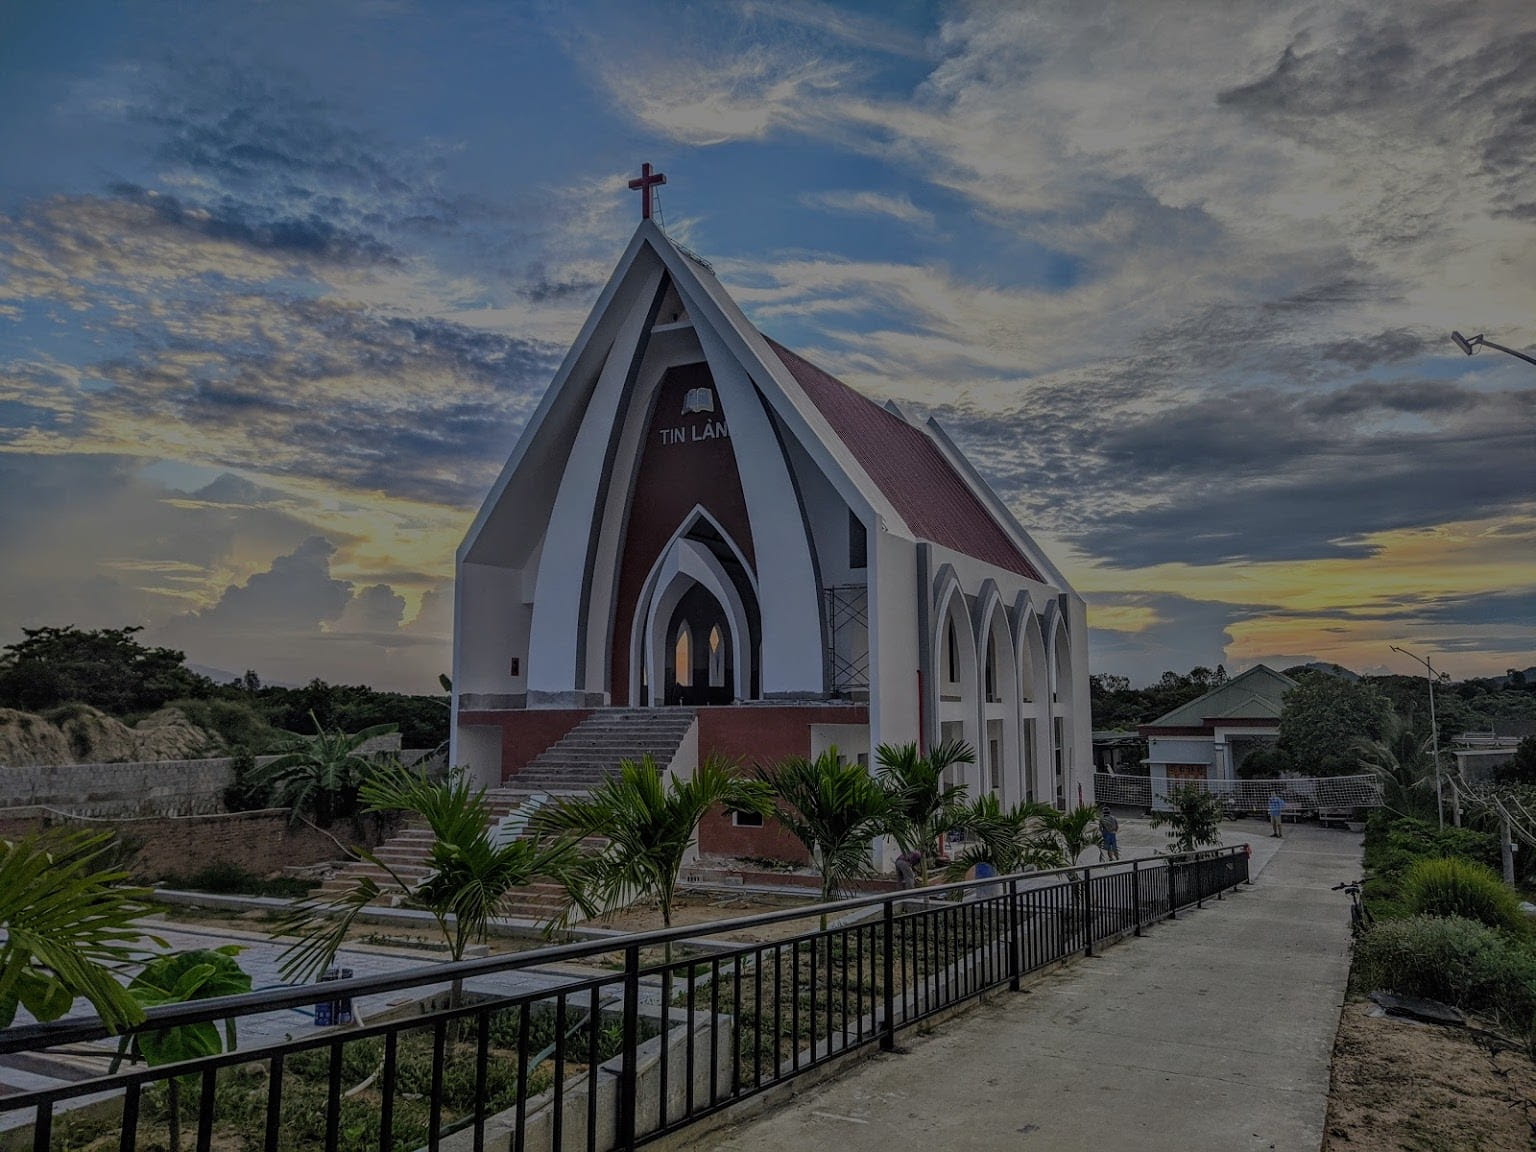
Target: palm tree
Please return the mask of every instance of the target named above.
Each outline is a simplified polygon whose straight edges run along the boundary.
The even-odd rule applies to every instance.
[[[328,732],[311,711],[310,717],[316,728],[315,736],[302,737],[302,747],[281,756],[266,765],[260,772],[261,780],[273,790],[274,799],[282,806],[291,808],[295,822],[303,812],[312,812],[317,823],[327,827],[335,817],[354,814],[362,781],[374,766],[374,761],[358,751],[370,739],[397,731],[397,724],[375,725],[350,735],[339,729]]]
[[[965,785],[951,785],[946,779],[946,771],[954,765],[975,763],[974,751],[962,740],[943,741],[933,748],[926,757],[919,755],[916,744],[895,746],[882,744],[877,749],[878,779],[890,799],[891,809],[889,831],[905,851],[920,851],[919,874],[921,884],[928,883],[928,862],[940,836],[960,826],[966,810],[967,789]]]
[[[891,809],[890,794],[858,763],[844,761],[835,746],[813,759],[792,756],[771,767],[759,767],[759,776],[773,795],[772,815],[808,849],[821,876],[821,901],[830,902],[850,879],[871,873],[870,842],[888,827]]]
[[[987,794],[965,807],[960,825],[971,835],[966,847],[946,868],[946,880],[960,880],[977,864],[988,864],[1001,876],[1033,869],[1047,869],[1061,866],[1066,856],[1049,823],[1057,810],[1041,803],[1025,802],[1004,810],[995,794]]]
[[[500,912],[511,892],[544,877],[563,881],[576,860],[579,848],[574,840],[519,839],[497,846],[490,837],[490,812],[483,789],[474,789],[461,771],[440,782],[393,763],[379,768],[361,784],[361,797],[370,812],[417,813],[435,836],[427,857],[428,875],[414,885],[369,851],[358,848],[357,856],[384,871],[412,902],[432,913],[452,961],[460,961],[469,945],[485,941],[491,919]],[[330,966],[358,914],[384,894],[373,877],[357,877],[350,890],[329,901],[301,903],[273,929],[273,935],[293,934],[301,937],[283,953],[281,972],[289,980],[313,978]]]
[[[1149,820],[1153,827],[1168,826],[1167,836],[1174,853],[1192,853],[1202,846],[1218,846],[1221,840],[1220,823],[1222,816],[1222,806],[1218,797],[1193,783],[1174,786],[1167,793],[1168,809],[1153,812]]]
[[[1431,761],[1432,738],[1417,734],[1410,722],[1393,712],[1389,717],[1380,739],[1358,739],[1354,747],[1361,766],[1374,775],[1381,786],[1385,806],[1404,815],[1433,815],[1434,770]]]
[[[103,859],[114,841],[111,833],[51,830],[16,841],[0,841],[0,986],[0,1028],[10,1027],[20,1006],[41,1022],[63,1017],[78,996],[88,1000],[110,1032],[143,1020],[141,1004],[114,978],[114,969],[144,957],[142,942],[165,943],[142,934],[135,923],[152,909],[141,901],[147,890],[120,886],[128,874],[103,867]]]
[[[534,828],[578,837],[605,837],[609,843],[599,852],[583,857],[568,879],[573,903],[588,915],[608,915],[641,899],[653,900],[659,907],[665,927],[670,927],[677,879],[702,817],[718,804],[734,810],[765,811],[767,798],[760,782],[738,776],[729,762],[713,757],[707,758],[688,780],[664,779],[663,771],[649,754],[637,762],[621,760],[618,775],[606,780],[588,796],[565,800],[536,814]]]
[[[1045,830],[1058,841],[1064,860],[1064,866],[1075,866],[1080,855],[1088,846],[1101,842],[1096,827],[1099,811],[1092,806],[1084,805],[1065,811],[1048,807],[1042,814]]]

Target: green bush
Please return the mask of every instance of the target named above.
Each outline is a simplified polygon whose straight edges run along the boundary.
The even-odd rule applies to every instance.
[[[239,812],[266,809],[271,803],[270,788],[258,772],[255,758],[249,750],[243,747],[235,749],[231,757],[233,782],[223,790],[222,799],[226,812]]]
[[[1408,870],[1402,880],[1402,901],[1409,914],[1447,917],[1458,916],[1492,927],[1522,933],[1527,929],[1525,919],[1519,908],[1519,898],[1492,870],[1483,865],[1454,858],[1421,860]]]
[[[316,882],[287,877],[263,878],[236,864],[226,861],[217,861],[186,877],[169,876],[164,879],[168,887],[206,893],[291,898],[304,898],[316,887]]]
[[[1468,1011],[1494,1017],[1527,1033],[1536,1019],[1536,956],[1522,943],[1486,925],[1460,917],[1414,916],[1377,924],[1355,944],[1353,979],[1358,990],[1365,992],[1382,989],[1402,995],[1425,997],[1452,1003]]]
[[[1433,822],[1398,815],[1378,809],[1367,820],[1364,850],[1364,862],[1368,877],[1365,886],[1365,896],[1373,913],[1380,919],[1407,914],[1402,902],[1402,882],[1408,871],[1421,860],[1457,857],[1497,868],[1500,863],[1499,845],[1494,835],[1465,828],[1448,827],[1441,829]]]

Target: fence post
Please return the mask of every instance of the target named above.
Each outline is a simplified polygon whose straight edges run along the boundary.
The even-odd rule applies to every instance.
[[[1091,868],[1085,866],[1082,880],[1084,920],[1084,931],[1086,955],[1090,957],[1094,955],[1093,946],[1093,927],[1091,876]]]
[[[637,1133],[637,1091],[638,1069],[637,1061],[640,951],[638,946],[632,945],[625,949],[625,965],[622,1014],[622,1059],[619,1088],[619,1103],[617,1145],[630,1150],[635,1149]]]
[[[1142,934],[1143,919],[1139,873],[1139,860],[1133,857],[1132,878],[1132,889],[1135,923],[1134,934],[1139,938]]]
[[[1194,871],[1195,880],[1196,908],[1203,908],[1204,883],[1202,863],[1196,853],[1192,864]]]
[[[884,943],[883,966],[883,1003],[884,1017],[880,1045],[883,1050],[890,1051],[895,1047],[895,965],[894,898],[885,900],[883,934]]]
[[[1169,913],[1169,919],[1176,919],[1177,905],[1176,894],[1177,896],[1175,872],[1177,866],[1175,857],[1171,855],[1167,859],[1167,878]]]
[[[1016,877],[1009,882],[1008,910],[1008,929],[1010,942],[1009,959],[1010,991],[1019,992],[1021,987],[1022,958],[1021,919],[1018,906],[1019,896],[1018,881]]]

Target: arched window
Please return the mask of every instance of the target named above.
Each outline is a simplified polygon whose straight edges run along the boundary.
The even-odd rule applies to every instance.
[[[692,677],[693,671],[691,633],[688,625],[685,621],[679,628],[675,643],[674,658],[676,682],[679,686],[688,687],[692,685]]]
[[[719,625],[712,626],[708,639],[709,659],[709,687],[725,687],[725,653],[723,637]]]
[[[946,684],[956,684],[959,679],[959,664],[958,643],[954,620],[951,616],[946,623],[946,655],[945,680]]]
[[[985,700],[990,703],[1000,702],[997,684],[997,647],[995,635],[989,633],[984,675]]]

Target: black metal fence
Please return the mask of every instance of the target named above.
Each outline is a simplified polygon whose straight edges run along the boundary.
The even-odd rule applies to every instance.
[[[808,918],[804,907],[717,923],[557,946],[404,972],[154,1009],[143,1029],[195,1028],[314,1003],[318,991],[333,1001],[399,991],[454,987],[353,1025],[161,1067],[139,1066],[0,1098],[0,1148],[67,1149],[332,1150],[529,1150],[633,1148],[863,1046],[892,1047],[898,1031],[1056,962],[1152,924],[1248,881],[1245,848],[964,882],[819,906],[823,928],[775,939],[773,930]],[[0,1055],[78,1049],[105,1038],[95,1021],[68,1020],[0,1032]],[[473,989],[482,978],[528,976],[537,968],[543,986],[498,993]]]

